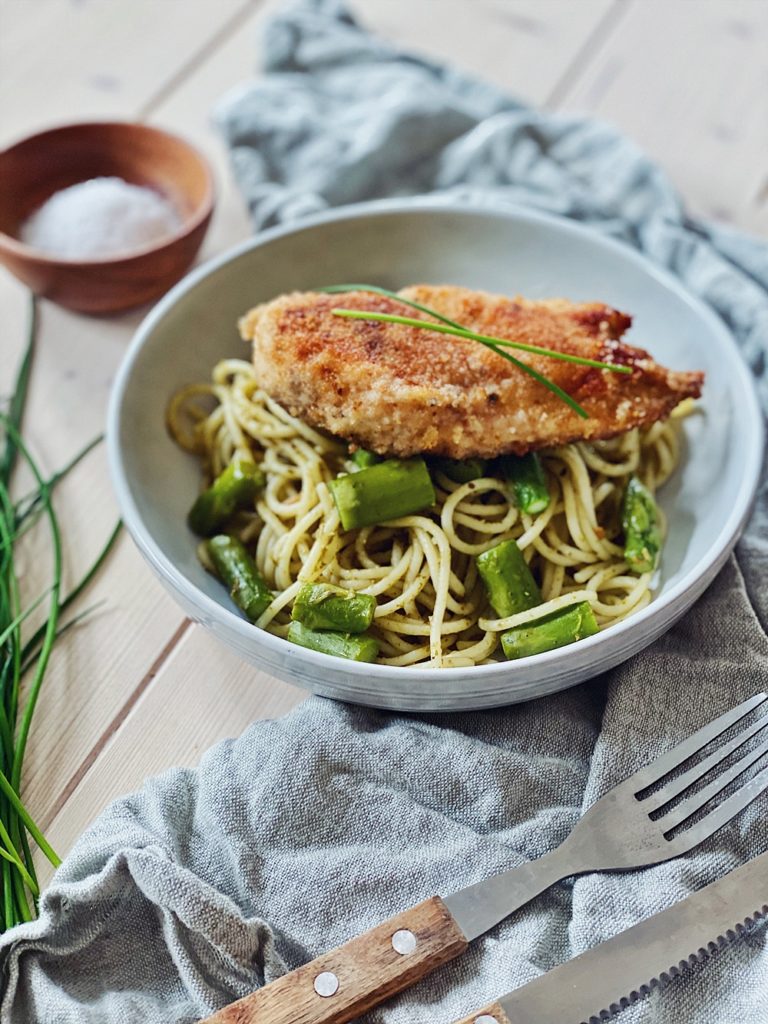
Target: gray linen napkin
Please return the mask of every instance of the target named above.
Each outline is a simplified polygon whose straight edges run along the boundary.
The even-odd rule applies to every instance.
[[[42,899],[40,919],[5,936],[0,944],[2,1024],[189,1023],[417,901],[527,861],[559,843],[586,807],[627,774],[716,714],[766,685],[768,601],[765,487],[749,529],[728,565],[690,614],[649,650],[588,685],[522,707],[458,716],[396,716],[311,698],[281,721],[262,722],[206,753],[198,769],[170,771],[108,808],[77,843]],[[721,315],[738,338],[768,409],[768,245],[730,230],[691,221],[665,177],[631,143],[603,124],[533,111],[458,72],[400,53],[362,31],[335,0],[307,0],[283,9],[268,28],[267,74],[226,97],[217,112],[257,228],[339,203],[383,195],[442,190],[529,205],[578,218],[633,245],[677,274]],[[765,797],[701,850],[645,872],[587,877],[556,887],[475,944],[465,957],[364,1019],[370,1024],[451,1021],[682,897],[768,847]],[[768,1019],[768,945],[763,927],[746,939],[622,1015],[627,1024],[764,1024]]]

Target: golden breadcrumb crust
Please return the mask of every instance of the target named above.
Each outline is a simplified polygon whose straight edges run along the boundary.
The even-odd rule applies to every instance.
[[[545,387],[478,342],[402,325],[340,318],[330,312],[336,307],[374,310],[424,319],[430,318],[386,296],[359,291],[342,294],[292,293],[252,309],[240,322],[241,335],[252,342],[254,366],[261,386],[291,413],[313,425],[383,455],[405,457],[422,452],[460,459],[518,453],[580,440],[607,438],[667,417],[682,399],[700,396],[704,373],[671,371],[655,363],[648,353],[620,341],[632,318],[601,303],[576,304],[562,299],[539,301],[505,297],[454,286],[415,285],[400,293],[477,332],[631,367],[632,375],[622,375],[517,351],[511,353],[559,385],[583,406],[590,416],[585,421]]]

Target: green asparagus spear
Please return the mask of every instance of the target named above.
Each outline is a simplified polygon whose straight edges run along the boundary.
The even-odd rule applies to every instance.
[[[534,451],[523,456],[506,456],[501,461],[501,469],[504,476],[513,486],[517,505],[522,512],[533,515],[543,512],[549,506],[550,498],[545,472],[539,457]]]
[[[509,630],[500,637],[505,656],[510,660],[528,657],[564,646],[597,633],[599,628],[589,603],[585,601],[578,604],[567,607],[542,618]]]
[[[542,600],[539,589],[521,552],[514,540],[507,540],[480,554],[476,560],[478,570],[486,586],[491,604],[496,613],[502,618],[537,606]]]
[[[318,631],[310,629],[298,621],[292,621],[288,631],[288,641],[315,651],[360,662],[374,662],[378,655],[378,642],[372,637],[364,634],[360,635],[329,631]]]
[[[338,478],[329,485],[340,516],[342,526],[344,530],[376,524],[414,513],[434,504],[436,496],[424,459],[415,458],[408,460],[388,460],[355,473]]]
[[[624,556],[632,573],[641,574],[653,571],[657,563],[662,541],[656,504],[652,495],[639,479],[632,476],[625,491],[622,507],[622,524],[625,545]]]
[[[191,529],[200,536],[209,536],[225,523],[237,510],[248,506],[253,500],[257,492],[264,486],[265,478],[261,469],[252,462],[236,459],[219,475],[210,487],[199,495],[192,507],[188,516],[188,523]]]
[[[306,583],[299,591],[293,604],[292,619],[311,629],[335,630],[347,633],[362,633],[372,624],[377,601],[373,595],[360,594],[327,584],[319,583]]]
[[[249,620],[256,621],[266,609],[273,599],[273,595],[241,541],[227,535],[218,535],[207,541],[207,551],[221,580],[229,586],[233,601],[246,615]]]
[[[434,458],[434,468],[453,481],[459,483],[466,483],[484,476],[487,469],[487,460],[479,458],[472,458],[461,460],[442,457]]]
[[[372,466],[382,461],[382,457],[375,453],[362,448],[357,448],[351,455],[352,460],[356,465],[362,469]]]

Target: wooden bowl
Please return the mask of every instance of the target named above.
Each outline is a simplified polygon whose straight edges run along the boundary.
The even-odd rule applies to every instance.
[[[0,152],[0,261],[18,278],[36,292],[67,308],[87,313],[109,313],[138,306],[158,298],[183,276],[194,260],[210,221],[214,203],[213,176],[205,159],[194,147],[175,135],[140,123],[74,123],[35,134]],[[59,257],[24,244],[19,239],[20,225],[52,194],[71,185],[99,176],[116,176],[137,185],[153,188],[170,201],[180,216],[181,226],[167,238],[113,257],[79,260]]]

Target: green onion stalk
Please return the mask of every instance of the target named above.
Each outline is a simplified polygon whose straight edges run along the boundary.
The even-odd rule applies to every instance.
[[[34,717],[55,643],[63,633],[74,627],[88,612],[82,612],[64,621],[64,613],[88,586],[110,552],[120,529],[117,524],[97,558],[74,588],[65,596],[62,585],[62,547],[60,526],[52,498],[56,485],[91,451],[100,438],[90,443],[61,470],[46,480],[22,436],[22,426],[34,357],[37,328],[37,305],[32,296],[27,343],[17,373],[10,401],[0,415],[0,932],[33,918],[40,890],[33,860],[33,844],[56,867],[60,860],[20,798],[24,758]],[[49,583],[34,600],[23,596],[16,565],[16,552],[22,536],[45,523],[52,552]],[[35,483],[32,491],[18,499],[12,498],[12,481],[17,463],[25,464]],[[44,623],[27,637],[24,625],[33,611],[45,603],[47,612]]]

